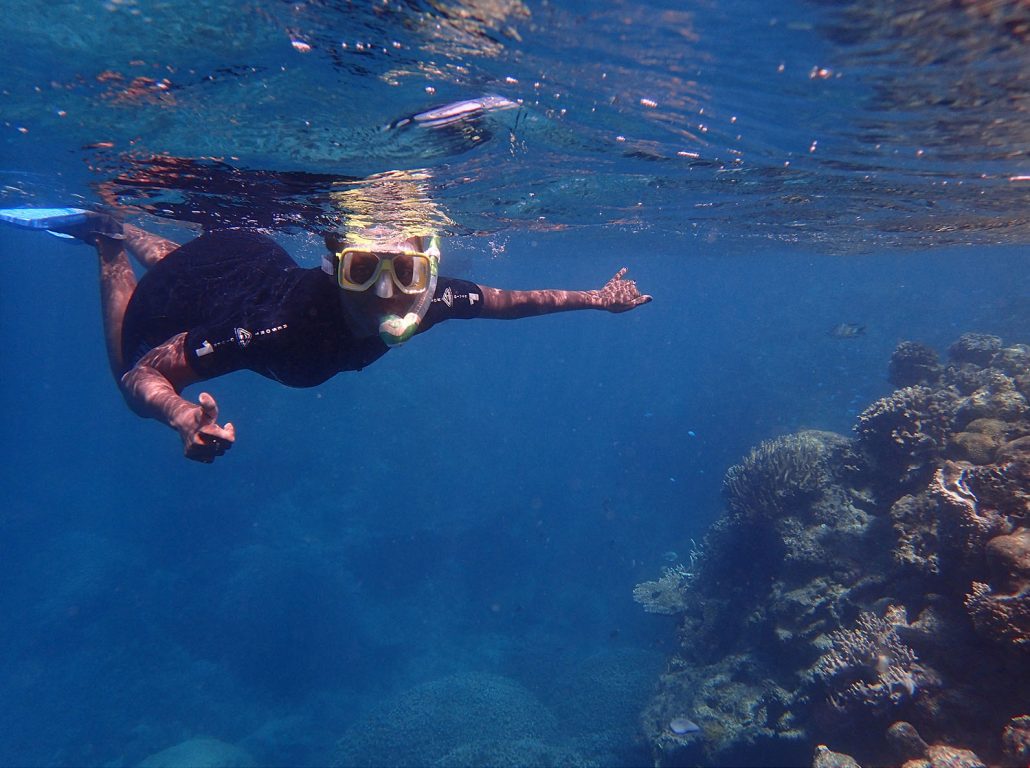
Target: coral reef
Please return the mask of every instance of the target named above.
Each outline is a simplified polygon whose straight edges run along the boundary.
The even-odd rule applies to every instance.
[[[833,631],[829,636],[830,647],[815,664],[813,672],[830,690],[828,698],[832,706],[842,711],[863,708],[879,709],[896,706],[906,698],[914,697],[918,688],[924,687],[928,679],[911,648],[902,641],[898,634],[898,626],[906,624],[904,608],[890,605],[883,619],[871,613],[861,613],[852,629]]]
[[[637,585],[633,591],[634,600],[641,604],[647,612],[673,615],[686,609],[683,597],[686,584],[693,575],[680,564],[663,569],[662,575],[658,580],[645,582]]]
[[[928,745],[911,724],[904,721],[897,721],[887,729],[886,737],[894,756],[894,764],[900,765],[904,768],[988,768],[974,751],[942,743]],[[812,765],[816,768],[833,768],[838,765],[842,768],[856,768],[860,765],[851,755],[831,752],[824,745],[820,745],[816,750]]]
[[[992,583],[974,581],[964,603],[977,631],[989,638],[1030,651],[1030,530],[1020,527],[1015,533],[993,537],[984,548]]]
[[[813,768],[860,768],[859,764],[849,755],[834,752],[824,745],[818,745],[812,762]]]
[[[949,358],[956,363],[971,363],[982,368],[990,366],[994,357],[1002,348],[1002,342],[1000,338],[990,335],[974,333],[966,333],[950,346],[948,352]]]
[[[920,385],[933,385],[939,381],[942,371],[937,352],[928,346],[915,342],[901,342],[891,357],[888,368],[888,381],[898,388]]]
[[[777,517],[820,491],[830,481],[829,457],[833,450],[846,442],[831,433],[808,431],[763,442],[738,465],[732,467],[727,471],[724,481],[724,488],[730,510],[754,516]]]
[[[930,467],[934,458],[941,453],[946,444],[958,399],[952,389],[939,390],[924,385],[900,388],[890,395],[879,400],[859,415],[855,430],[862,449],[877,468],[882,468],[881,479],[904,487],[919,484]]]
[[[1030,764],[1030,715],[1022,715],[1012,719],[1003,731],[1002,738],[1005,760],[1014,764]]]
[[[859,414],[852,437],[809,431],[765,441],[725,474],[726,511],[705,536],[702,556],[687,569],[667,569],[658,580],[638,585],[635,595],[646,609],[679,615],[681,641],[640,721],[660,764],[770,764],[956,766],[1025,762],[1030,743],[1030,553],[1030,346],[1006,346],[997,337],[967,333],[952,345],[943,363],[929,347],[909,342],[901,344],[890,361],[890,379],[898,388]],[[697,724],[697,731],[672,727],[685,719]]]

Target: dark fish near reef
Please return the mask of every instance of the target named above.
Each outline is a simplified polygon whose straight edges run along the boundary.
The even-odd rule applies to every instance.
[[[828,333],[831,337],[842,339],[856,338],[865,334],[866,326],[849,323],[840,323],[832,328]]]

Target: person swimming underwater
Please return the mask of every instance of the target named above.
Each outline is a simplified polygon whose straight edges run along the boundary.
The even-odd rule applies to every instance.
[[[185,387],[245,368],[292,387],[315,387],[342,371],[358,371],[440,322],[451,319],[512,319],[582,309],[624,312],[651,301],[621,269],[599,290],[502,290],[439,274],[441,250],[431,222],[446,219],[432,204],[423,186],[429,172],[389,171],[341,187],[329,196],[346,215],[342,230],[325,233],[322,267],[302,268],[273,238],[252,230],[215,230],[182,245],[120,221],[109,213],[64,208],[53,212],[9,208],[0,220],[57,233],[94,246],[99,257],[101,301],[108,359],[125,401],[135,413],[162,422],[180,434],[186,458],[209,463],[229,450],[237,438],[233,423],[220,424],[217,400],[205,391],[193,403],[182,396]],[[428,128],[435,132],[459,131],[488,114],[516,109],[517,104],[489,95],[424,111],[387,126],[387,130]],[[129,256],[145,270],[138,282]]]
[[[445,319],[513,319],[583,309],[625,312],[651,301],[621,269],[602,287],[595,290],[503,290],[439,274],[440,245],[437,237],[399,236],[376,226],[354,234],[327,233],[324,237],[326,249],[321,267],[302,268],[275,240],[261,233],[238,230],[209,232],[181,245],[103,213],[81,211],[73,224],[52,228],[95,247],[99,258],[101,299],[107,351],[112,372],[129,407],[139,415],[160,421],[179,433],[186,458],[208,463],[225,454],[237,439],[233,423],[220,424],[216,398],[204,391],[194,403],[181,396],[185,387],[245,368],[292,387],[314,387],[342,371],[358,371]],[[130,262],[130,255],[146,270],[138,282]]]

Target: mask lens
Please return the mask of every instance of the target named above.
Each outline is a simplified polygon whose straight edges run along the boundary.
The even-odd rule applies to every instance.
[[[412,286],[415,278],[415,259],[408,254],[398,255],[393,257],[392,264],[393,271],[400,285],[406,288]]]
[[[374,277],[377,271],[379,263],[379,259],[375,254],[369,253],[355,252],[349,255],[349,262],[346,275],[348,281],[353,284],[357,285],[361,285],[371,281]]]

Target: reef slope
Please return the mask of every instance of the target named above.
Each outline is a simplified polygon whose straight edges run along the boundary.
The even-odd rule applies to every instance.
[[[951,346],[943,363],[934,350],[911,342],[901,343],[890,360],[889,377],[896,390],[869,406],[856,420],[853,437],[809,430],[764,442],[725,474],[726,510],[689,563],[668,569],[657,580],[638,585],[633,595],[647,610],[680,615],[680,643],[641,718],[657,764],[791,765],[935,765],[1027,764],[1030,759],[1030,385],[1030,346],[1004,346],[998,337],[967,333]],[[680,734],[671,726],[679,718],[690,718],[701,730]]]

